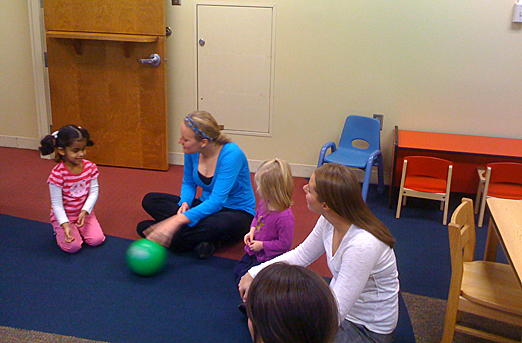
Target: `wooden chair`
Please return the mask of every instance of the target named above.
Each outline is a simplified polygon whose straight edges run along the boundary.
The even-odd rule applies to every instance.
[[[442,343],[449,343],[453,341],[455,331],[498,342],[521,342],[465,326],[457,322],[463,312],[515,325],[522,327],[522,288],[517,279],[513,269],[510,265],[486,261],[473,261],[475,246],[475,229],[473,201],[464,197],[452,216],[448,226],[452,271]]]
[[[446,225],[447,221],[450,194],[452,171],[452,162],[439,158],[424,156],[409,156],[404,158],[401,182],[400,186],[396,218],[400,218],[401,209],[404,197],[404,205],[408,196],[441,201],[441,210],[444,210],[443,221],[443,225]]]
[[[486,167],[480,166],[477,167],[477,172],[479,180],[479,182],[474,207],[474,211],[476,215],[479,211],[481,197],[484,190],[485,178],[486,173],[485,168]]]
[[[485,178],[484,183],[479,182],[479,189],[477,193],[477,201],[480,193],[481,195],[479,220],[478,223],[478,227],[482,227],[486,208],[486,201],[488,197],[492,197],[510,199],[522,199],[522,164],[509,162],[499,162],[497,163],[490,163],[486,165]]]

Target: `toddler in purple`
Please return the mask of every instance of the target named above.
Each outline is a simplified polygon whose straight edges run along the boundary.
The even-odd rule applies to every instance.
[[[252,267],[282,254],[290,250],[292,244],[295,221],[291,208],[294,185],[290,167],[286,161],[277,158],[263,163],[255,175],[257,190],[260,200],[250,230],[244,237],[245,249],[245,254],[234,269],[234,275],[238,283],[242,276]]]

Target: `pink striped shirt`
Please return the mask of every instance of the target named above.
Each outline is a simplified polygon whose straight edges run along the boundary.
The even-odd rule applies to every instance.
[[[72,174],[67,168],[63,161],[54,167],[47,181],[49,183],[57,186],[62,189],[63,201],[65,212],[69,214],[79,214],[88,196],[90,187],[91,180],[97,178],[99,174],[96,164],[87,160],[83,160],[83,171],[79,174]]]

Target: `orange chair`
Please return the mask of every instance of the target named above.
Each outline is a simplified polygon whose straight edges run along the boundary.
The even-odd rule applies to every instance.
[[[512,339],[481,330],[475,327],[472,322],[465,324],[461,319],[462,313],[470,313],[474,315],[522,327],[522,290],[511,265],[493,262],[473,260],[476,240],[473,203],[471,199],[463,198],[461,203],[453,213],[448,229],[452,270],[443,335],[441,343],[452,343],[455,331],[497,342],[506,342],[513,343],[522,341]]]
[[[486,165],[486,170],[485,181],[483,184],[483,189],[480,187],[483,183],[479,183],[479,193],[482,194],[478,227],[482,227],[484,219],[487,198],[492,197],[510,199],[522,199],[522,164],[509,162],[500,162],[496,163],[490,163]],[[477,194],[477,199],[479,195]]]
[[[404,197],[404,205],[408,196],[441,201],[441,210],[444,210],[443,221],[443,225],[446,225],[447,221],[450,192],[453,163],[447,160],[433,157],[423,156],[409,156],[404,158],[397,210],[395,218],[399,218]]]

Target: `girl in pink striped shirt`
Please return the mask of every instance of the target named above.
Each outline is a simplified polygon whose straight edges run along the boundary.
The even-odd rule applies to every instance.
[[[90,139],[89,133],[86,129],[73,125],[67,125],[52,134],[45,137],[41,140],[40,153],[45,156],[55,152],[55,161],[59,163],[53,169],[47,181],[50,189],[52,207],[50,216],[57,242],[61,249],[69,253],[74,253],[80,250],[83,242],[94,247],[104,243],[105,236],[93,211],[99,192],[98,177],[99,173],[96,165],[85,159],[86,147],[95,144]]]

